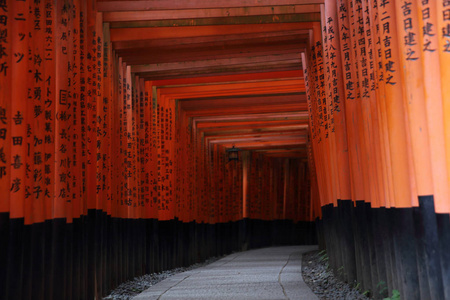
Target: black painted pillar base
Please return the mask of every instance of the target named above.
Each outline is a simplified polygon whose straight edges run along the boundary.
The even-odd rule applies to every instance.
[[[443,285],[444,299],[450,300],[450,239],[450,219],[448,214],[437,214],[436,216],[438,233],[439,247],[441,266],[442,277]]]
[[[432,196],[420,196],[419,201],[419,207],[411,208],[373,208],[363,201],[356,201],[355,206],[351,200],[339,200],[337,208],[330,205],[322,207],[323,219],[315,221],[320,248],[325,246],[329,257],[330,265],[338,276],[349,282],[358,281],[364,290],[369,290],[373,299],[382,299],[392,294],[392,290],[399,290],[402,299],[450,299],[450,219],[448,214],[436,214],[434,210],[434,200]]]

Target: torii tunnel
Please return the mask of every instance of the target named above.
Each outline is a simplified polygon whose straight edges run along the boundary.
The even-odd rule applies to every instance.
[[[4,0],[0,2],[0,299],[99,299],[121,283],[139,275],[190,264],[234,251],[279,244],[317,244],[328,252],[330,267],[345,281],[358,284],[378,299],[399,291],[402,299],[450,299],[450,0],[200,0],[180,1],[158,0]],[[239,160],[228,160],[231,147],[238,148]]]

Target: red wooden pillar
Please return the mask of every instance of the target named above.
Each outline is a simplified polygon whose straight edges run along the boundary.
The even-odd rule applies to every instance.
[[[154,181],[156,180],[155,174],[156,170],[155,165],[155,137],[153,131],[155,130],[156,124],[155,125],[156,120],[153,116],[155,112],[153,105],[152,96],[152,83],[149,81],[145,81],[145,140],[146,150],[144,162],[145,182],[145,187],[147,196],[149,201],[147,211],[147,218],[156,219],[157,217],[157,200]]]
[[[138,101],[139,105],[138,116],[137,131],[138,139],[138,164],[139,168],[138,168],[137,172],[139,176],[138,187],[139,196],[140,218],[146,218],[146,202],[148,198],[146,197],[145,184],[145,146],[145,98],[144,100],[145,89],[144,80],[138,77],[137,76],[136,82],[138,89]]]
[[[155,134],[157,135],[157,141],[156,162],[155,160],[157,173],[156,172],[157,184],[156,182],[157,188],[158,214],[158,220],[165,220],[166,216],[165,209],[166,211],[166,204],[164,194],[164,186],[162,183],[162,178],[165,178],[164,170],[162,166],[163,162],[163,153],[162,149],[165,148],[165,141],[161,133],[164,129],[164,108],[158,93],[155,89],[153,102],[154,101],[156,105],[156,119],[157,125]]]
[[[111,101],[112,130],[111,135],[111,158],[112,170],[111,168],[112,175],[111,179],[112,183],[111,187],[112,189],[112,210],[111,214],[113,218],[119,217],[119,211],[121,196],[121,171],[122,167],[121,150],[121,114],[122,100],[120,97],[121,78],[119,78],[119,61],[114,51],[112,51],[111,62],[112,63],[113,95]]]
[[[79,218],[82,213],[82,170],[81,165],[82,161],[81,156],[82,147],[81,132],[81,73],[80,67],[81,61],[81,45],[80,41],[81,33],[80,19],[81,5],[79,0],[75,0],[73,3],[74,14],[73,15],[73,32],[72,30],[73,40],[71,66],[72,70],[71,85],[72,106],[71,108],[72,118],[70,131],[71,133],[71,142],[72,154],[71,158],[72,162],[71,174],[72,180],[71,192],[72,196],[72,218]]]
[[[139,149],[138,145],[138,141],[137,124],[139,123],[138,116],[139,107],[138,96],[139,92],[137,84],[137,77],[132,74],[131,81],[132,103],[132,152],[131,156],[132,168],[132,176],[133,188],[132,192],[134,200],[133,206],[134,218],[139,218],[139,196],[138,189],[139,175],[137,171],[139,166],[138,153]]]
[[[88,206],[87,205],[88,201],[87,192],[87,164],[88,154],[87,150],[88,136],[88,116],[87,112],[88,98],[88,78],[89,74],[88,70],[89,68],[87,64],[88,51],[87,44],[88,46],[87,21],[87,3],[84,1],[80,1],[80,17],[79,21],[80,25],[79,40],[79,45],[80,57],[79,66],[80,82],[79,87],[80,93],[79,97],[80,105],[80,145],[81,143],[80,152],[80,166],[81,170],[80,185],[80,208],[82,215],[87,215]]]
[[[26,137],[27,133],[26,123],[24,122],[25,110],[27,106],[27,89],[22,89],[12,88],[23,84],[24,76],[28,70],[28,26],[27,22],[28,10],[28,2],[14,3],[11,8],[11,16],[19,16],[11,30],[11,52],[16,54],[12,59],[11,72],[11,99],[15,99],[11,103],[11,110],[10,129],[11,133],[10,174],[9,193],[10,191],[10,218],[24,218],[25,185],[26,164],[25,160],[27,153]]]
[[[158,115],[157,119],[158,123],[158,129],[157,133],[158,137],[157,160],[157,167],[158,189],[158,212],[159,220],[169,220],[169,207],[167,199],[165,196],[165,192],[166,186],[165,182],[166,170],[164,167],[165,157],[166,144],[166,140],[164,134],[163,134],[166,126],[165,117],[165,104],[161,98],[158,90],[155,99],[157,102],[157,111]]]
[[[403,91],[402,91],[398,49],[396,42],[398,40],[397,31],[395,27],[396,21],[394,3],[389,3],[378,8],[378,12],[379,16],[383,15],[383,20],[380,19],[380,28],[383,28],[381,35],[381,39],[391,41],[391,43],[382,43],[382,60],[384,68],[384,74],[387,118],[389,138],[390,152],[393,178],[394,194],[395,199],[391,205],[395,207],[411,207],[415,193],[414,185],[411,179],[410,165],[408,157],[408,142],[406,138],[408,133],[405,126],[405,117],[403,105],[398,99],[403,99]]]
[[[397,1],[395,9],[397,20],[396,24],[397,26],[398,37],[402,37],[404,42],[403,46],[399,47],[399,70],[401,70],[404,86],[403,101],[405,109],[406,119],[406,125],[409,129],[411,140],[411,148],[413,161],[413,165],[410,170],[412,176],[415,176],[415,180],[417,187],[417,192],[419,196],[433,195],[433,187],[430,156],[430,149],[424,90],[422,66],[422,49],[418,41],[418,37],[422,31],[427,29],[419,28],[418,13],[418,8],[416,2],[403,4]],[[418,200],[414,199],[411,204],[418,207]]]
[[[133,173],[134,171],[133,179],[135,186],[133,193],[135,198],[136,202],[135,206],[136,218],[140,218],[140,211],[141,213],[140,204],[141,196],[139,190],[140,175],[139,170],[140,163],[139,154],[139,131],[138,133],[139,125],[139,112],[140,108],[139,95],[140,92],[139,87],[139,78],[132,73],[132,80],[133,84],[132,88],[133,96]]]
[[[124,75],[124,71],[122,59],[120,57],[118,60],[118,79],[119,77],[118,86],[118,94],[119,118],[120,122],[118,123],[120,136],[119,138],[120,144],[120,176],[118,179],[120,183],[119,203],[119,218],[127,218],[127,207],[126,203],[127,197],[127,193],[126,189],[128,185],[127,182],[126,172],[127,168],[126,165],[127,139],[126,116],[126,79]]]
[[[189,123],[185,113],[179,106],[178,113],[178,124],[177,128],[178,134],[178,140],[177,159],[175,163],[177,167],[177,176],[179,183],[179,189],[177,192],[178,201],[179,201],[177,214],[183,222],[191,222],[191,211],[190,202],[192,198],[190,187],[191,180],[188,178],[192,175],[191,168],[192,150],[188,142],[189,138]]]
[[[68,5],[67,14],[68,24],[67,33],[68,37],[67,50],[67,79],[66,77],[67,85],[67,105],[66,112],[68,115],[68,119],[66,124],[67,136],[66,140],[67,148],[67,168],[66,173],[62,175],[62,180],[65,180],[66,190],[67,191],[65,208],[66,220],[67,223],[73,223],[73,200],[74,196],[73,191],[73,182],[74,178],[72,173],[73,167],[73,155],[74,151],[72,130],[74,117],[73,112],[73,89],[74,79],[73,81],[74,74],[73,70],[74,58],[73,54],[74,40],[74,17],[73,19],[74,11],[73,0],[71,0]],[[71,249],[68,252],[68,267],[67,271],[68,275],[67,280],[68,284],[67,288],[69,292],[72,290],[71,283],[72,285],[71,262]],[[66,245],[71,248],[72,241],[69,237]]]
[[[33,23],[32,32],[33,39],[30,43],[30,47],[33,52],[33,59],[29,61],[29,69],[34,74],[41,75],[36,79],[31,76],[31,83],[28,98],[33,101],[33,106],[29,105],[27,109],[27,117],[30,121],[29,124],[32,130],[32,135],[28,134],[28,143],[30,143],[30,149],[34,150],[28,154],[28,163],[30,165],[29,178],[31,179],[27,188],[30,195],[29,209],[32,209],[30,222],[39,223],[44,222],[44,211],[43,174],[44,170],[43,166],[44,134],[44,126],[45,121],[43,111],[44,74],[44,46],[34,41],[44,39],[44,28],[45,24],[40,14],[34,14],[32,22]],[[44,11],[44,3],[34,4],[34,10]]]
[[[324,199],[326,204],[333,204],[335,192],[333,188],[333,174],[331,166],[332,162],[332,158],[330,155],[329,134],[328,121],[328,109],[326,101],[324,58],[324,50],[321,38],[321,31],[318,24],[313,29],[314,57],[312,60],[314,63],[313,69],[315,74],[314,82],[315,86],[315,103],[312,104],[316,106],[316,125],[317,133],[316,137],[318,152],[321,158],[319,162],[323,172],[323,186],[325,198]]]
[[[366,107],[370,114],[369,133],[369,139],[370,145],[368,150],[372,158],[371,170],[376,178],[377,179],[372,181],[373,185],[372,189],[375,199],[371,203],[372,207],[377,207],[384,206],[386,199],[385,195],[386,185],[385,187],[384,175],[382,166],[383,162],[382,149],[383,151],[380,133],[380,117],[378,107],[377,93],[378,83],[376,75],[376,57],[375,44],[376,42],[374,28],[372,25],[373,21],[369,9],[371,5],[365,0],[362,4],[362,9],[363,29],[365,33],[364,38],[364,46],[367,60],[360,63],[365,66],[362,70],[364,89],[364,93],[367,90],[369,97],[369,102]]]
[[[351,33],[349,19],[349,8],[346,0],[341,0],[337,1],[338,13],[339,37],[341,49],[341,61],[343,73],[343,84],[345,99],[345,113],[348,142],[348,150],[350,170],[351,185],[352,201],[364,199],[363,177],[361,171],[359,147],[358,147],[360,139],[357,130],[358,112],[356,100],[357,92],[356,84],[358,79],[355,69],[352,62],[354,61],[353,56],[352,45],[350,38]]]
[[[420,43],[422,55],[422,62],[424,93],[424,99],[426,108],[427,120],[429,135],[431,166],[435,210],[439,213],[447,213],[450,211],[449,190],[449,186],[448,182],[449,178],[446,160],[445,147],[446,143],[444,125],[443,101],[442,87],[441,82],[445,82],[445,79],[440,76],[442,67],[447,65],[440,63],[439,45],[445,45],[445,39],[450,40],[450,28],[447,27],[450,22],[450,20],[446,20],[447,26],[438,20],[444,21],[444,14],[439,14],[437,7],[441,5],[440,0],[438,6],[430,1],[422,1],[418,3],[418,27],[423,29],[421,33],[417,35],[417,39]],[[450,53],[450,49],[446,52]],[[442,99],[438,101],[435,99]]]
[[[347,138],[346,115],[343,78],[341,72],[342,68],[341,53],[341,48],[339,35],[340,27],[339,29],[336,1],[327,1],[325,7],[326,32],[327,36],[328,57],[330,64],[326,71],[331,75],[332,81],[328,83],[329,87],[329,91],[328,95],[332,98],[332,106],[330,108],[333,118],[331,131],[335,132],[337,172],[339,186],[338,195],[338,199],[347,200],[351,200],[351,177],[349,169],[349,162]]]
[[[325,7],[323,4],[321,7],[321,20],[322,36],[321,40],[322,44],[322,61],[323,73],[319,77],[321,88],[322,98],[321,96],[322,108],[322,112],[319,112],[319,118],[323,113],[323,127],[325,135],[325,148],[328,154],[326,159],[328,160],[328,173],[330,173],[330,186],[331,196],[330,200],[333,205],[336,206],[339,193],[339,180],[337,166],[336,139],[334,119],[334,100],[332,96],[331,64],[330,59],[330,52],[332,51],[332,47],[330,47],[329,35],[327,33],[327,24]]]
[[[102,185],[103,183],[102,190],[104,191],[103,200],[104,198],[103,207],[104,211],[109,215],[111,215],[112,209],[112,193],[113,189],[112,180],[113,175],[112,168],[116,159],[112,155],[113,149],[116,149],[115,144],[112,144],[113,125],[114,119],[113,103],[116,100],[113,93],[114,89],[113,72],[113,53],[109,33],[109,24],[104,23],[103,26],[103,61],[102,65],[103,75],[103,97],[102,101],[103,107],[102,114],[103,124],[101,132],[103,136],[104,141],[102,145],[103,172]]]
[[[208,187],[207,175],[208,177],[207,168],[207,158],[206,151],[204,145],[202,136],[197,135],[198,161],[200,162],[198,178],[202,179],[198,187],[198,191],[200,195],[200,201],[202,209],[200,213],[201,218],[199,219],[205,223],[209,223],[210,219],[209,199],[210,195]]]
[[[354,105],[355,113],[352,120],[358,137],[357,144],[359,162],[358,166],[364,190],[361,198],[356,200],[363,200],[370,203],[375,197],[373,186],[369,178],[373,173],[373,159],[370,150],[370,132],[371,116],[368,108],[369,96],[368,88],[362,86],[365,76],[363,69],[367,69],[367,66],[363,66],[362,62],[366,60],[366,56],[365,41],[363,35],[364,28],[362,15],[361,11],[362,9],[361,5],[353,0],[347,1],[348,7],[350,38],[350,48],[351,46],[350,56],[355,62],[352,66],[355,76],[353,80],[355,94],[354,95]]]
[[[124,86],[124,115],[125,133],[124,131],[125,139],[125,179],[126,177],[125,197],[124,197],[127,208],[126,218],[134,218],[134,213],[133,206],[135,202],[133,191],[135,187],[135,183],[133,179],[133,133],[133,119],[132,91],[131,72],[131,68],[124,63],[123,62]]]
[[[175,125],[176,115],[176,101],[173,99],[168,99],[168,115],[167,138],[169,145],[168,159],[166,161],[166,166],[168,174],[169,184],[168,196],[172,204],[172,211],[171,218],[173,219],[175,216],[176,203],[175,192],[176,186],[175,186],[177,178],[176,177],[176,172],[174,172],[175,163],[176,139],[176,129]]]
[[[95,206],[97,210],[106,210],[105,204],[106,206],[105,193],[106,189],[104,182],[106,157],[103,155],[106,151],[106,133],[104,129],[105,123],[104,110],[106,106],[104,99],[103,54],[103,32],[102,17],[101,13],[97,13],[95,21],[95,30],[96,34],[95,38],[95,42],[93,41],[93,52],[95,56],[93,59],[92,66],[95,71],[93,79],[92,93],[94,97],[93,117],[95,114],[95,122],[92,123],[92,128],[95,134],[94,144],[93,153],[95,169],[95,193],[96,197]]]
[[[97,72],[97,43],[96,20],[96,13],[93,9],[93,1],[87,1],[87,14],[86,65],[86,93],[87,97],[86,102],[86,180],[87,208],[89,210],[97,209],[97,181],[96,177],[97,173],[96,162],[97,155],[96,147],[97,101],[96,92]]]
[[[392,182],[392,172],[390,160],[390,151],[386,113],[386,101],[384,75],[384,67],[382,61],[382,53],[381,44],[382,42],[380,34],[381,31],[379,22],[380,18],[377,8],[375,4],[368,5],[372,29],[371,28],[374,56],[375,74],[376,104],[376,109],[378,116],[378,137],[380,156],[380,163],[378,164],[381,169],[383,180],[382,186],[383,190],[380,196],[380,206],[385,207],[390,207],[390,203],[394,198]]]
[[[160,144],[160,139],[161,137],[159,133],[160,123],[158,116],[159,116],[158,102],[157,101],[156,87],[154,87],[150,84],[148,84],[149,92],[149,99],[151,106],[151,157],[151,170],[150,174],[151,182],[151,186],[150,184],[152,199],[152,210],[153,216],[157,219],[159,219],[159,208],[161,199],[160,194],[158,178],[160,175],[160,170],[158,170],[160,164],[158,156]]]
[[[2,53],[0,56],[0,194],[4,195],[0,200],[0,213],[6,213],[10,211],[10,168],[11,162],[10,149],[11,145],[10,141],[11,137],[10,125],[11,119],[11,88],[12,56],[12,41],[11,37],[12,33],[11,19],[13,7],[11,3],[7,2],[5,5],[5,10],[0,11],[0,17],[3,21],[0,24],[0,32],[5,32],[7,36],[3,36],[0,40],[0,46]]]
[[[447,173],[450,172],[450,94],[450,87],[448,83],[450,76],[450,68],[448,68],[450,61],[450,5],[445,1],[437,1],[436,6],[437,6],[436,17],[434,20],[436,27],[438,43],[436,48],[439,55],[440,69],[440,75],[442,99],[443,117],[444,127],[446,156],[447,182],[446,187],[450,186],[450,175]],[[449,213],[450,209],[450,202],[448,196],[446,200],[442,200],[436,203],[436,211]],[[431,72],[435,72],[435,69],[430,69]],[[428,80],[432,80],[433,77],[429,77]],[[438,103],[436,109],[440,108]],[[434,9],[430,8],[432,13]]]
[[[316,93],[317,85],[316,80],[318,80],[317,67],[317,62],[315,61],[316,53],[315,46],[309,54],[308,59],[306,54],[302,53],[302,62],[304,71],[306,87],[308,108],[310,118],[309,121],[311,149],[314,154],[314,157],[321,157],[321,153],[318,141],[320,137],[320,132],[318,111],[317,102],[317,91]],[[317,170],[317,176],[320,193],[318,200],[321,206],[328,204],[327,200],[328,195],[326,187],[326,182],[325,173],[321,171],[324,169],[324,162],[320,159],[315,160],[311,160]]]
[[[314,180],[314,184],[312,187],[318,193],[311,193],[311,200],[318,208],[317,213],[317,217],[321,217],[321,207],[324,200],[320,195],[318,190],[318,186],[320,179],[319,180],[320,175],[318,175],[316,170],[317,168],[316,163],[314,159],[314,154],[316,153],[315,144],[315,137],[314,137],[316,129],[315,126],[315,117],[314,119],[315,108],[313,105],[313,98],[314,88],[312,82],[314,74],[313,74],[311,65],[309,63],[306,54],[302,52],[302,60],[303,72],[305,81],[305,85],[307,97],[307,101],[309,117],[309,121],[308,148],[308,161],[311,171],[311,175]]]

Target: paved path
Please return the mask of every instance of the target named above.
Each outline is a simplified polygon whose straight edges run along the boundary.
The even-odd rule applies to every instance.
[[[296,299],[313,300],[318,299],[304,282],[301,273],[301,259],[302,253],[317,249],[316,246],[289,246],[285,247],[275,247],[253,250],[232,254],[206,266],[169,277],[133,298],[137,300],[150,299],[172,300],[177,299],[227,299],[250,300],[275,299],[292,300]]]

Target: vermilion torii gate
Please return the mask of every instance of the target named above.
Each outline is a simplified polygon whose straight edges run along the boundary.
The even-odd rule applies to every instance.
[[[277,0],[182,1],[7,0],[0,3],[0,299],[72,299],[100,298],[119,283],[137,275],[192,263],[204,258],[237,250],[274,244],[315,243],[328,250],[331,266],[345,280],[358,282],[378,299],[397,289],[405,299],[450,299],[450,229],[449,214],[450,124],[449,109],[450,5],[449,1],[357,0]],[[226,151],[233,146],[242,149],[239,162],[227,162]]]

